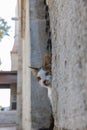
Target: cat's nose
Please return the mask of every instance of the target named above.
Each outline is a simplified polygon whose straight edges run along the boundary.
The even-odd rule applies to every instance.
[[[48,84],[49,86],[49,81],[48,80],[44,80],[43,83],[43,84],[47,86]]]

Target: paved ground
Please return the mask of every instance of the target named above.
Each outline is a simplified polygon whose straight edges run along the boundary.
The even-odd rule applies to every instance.
[[[16,130],[16,127],[0,127],[0,130]]]

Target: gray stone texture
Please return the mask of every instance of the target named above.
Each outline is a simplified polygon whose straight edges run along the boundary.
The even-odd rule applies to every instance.
[[[4,111],[6,112],[2,111],[0,113],[0,129],[2,127],[11,126],[15,126],[16,124],[16,118],[17,120],[16,115],[16,111]]]
[[[53,50],[52,63],[53,78],[52,87],[53,85],[52,91],[53,105],[53,109],[55,120],[55,126],[54,130],[87,130],[87,0],[53,0],[55,1],[49,0],[50,13],[50,17],[52,33]]]
[[[17,84],[12,84],[10,87],[11,91],[10,100],[10,108],[12,111],[12,103],[17,103]]]
[[[31,65],[30,66],[39,68],[40,67],[42,66],[44,61],[43,62],[44,56],[45,54],[46,56],[46,46],[47,36],[45,30],[45,21],[44,17],[45,13],[44,8],[44,2],[41,0],[30,0],[30,40],[31,38],[30,46],[31,48],[30,57],[31,55],[30,60]],[[51,111],[50,104],[47,94],[47,89],[44,88],[40,86],[36,79],[34,75],[32,73],[31,78],[31,115],[32,129],[37,129],[43,127],[48,127],[49,125]]]

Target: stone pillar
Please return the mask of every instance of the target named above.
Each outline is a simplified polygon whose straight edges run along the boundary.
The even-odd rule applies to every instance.
[[[10,102],[11,105],[11,110],[16,110],[17,106],[16,108],[17,104],[17,84],[12,84],[10,88],[11,90],[11,101],[10,99],[11,103]]]
[[[30,47],[30,62],[29,66],[35,67],[38,68],[42,66],[44,61],[43,62],[44,56],[45,56],[47,52],[46,53],[47,41],[47,35],[45,31],[46,26],[45,15],[44,1],[42,0],[31,0],[29,1],[30,9],[29,7],[30,15]],[[44,88],[40,86],[38,82],[33,74],[31,74],[31,118],[32,126],[33,130],[37,130],[38,128],[45,127],[47,128],[49,126],[51,110],[49,101],[47,93],[47,89]]]
[[[22,39],[23,47],[22,53],[23,55],[23,79],[22,90],[23,94],[22,92],[23,96],[22,95],[23,102],[23,107],[22,105],[23,109],[22,112],[23,116],[22,121],[22,129],[25,130],[31,130],[31,76],[29,68],[30,60],[30,48],[31,50],[30,45],[30,30],[29,15],[29,0],[23,0],[21,4],[22,4],[22,17],[21,21],[22,19],[21,27],[22,31],[21,29],[22,33],[21,31],[21,37],[23,40]]]
[[[18,19],[19,17],[18,26],[19,24],[18,29],[19,34],[18,39],[18,65],[17,80],[17,130],[23,130],[22,127],[22,106],[23,102],[22,97],[22,86],[23,82],[22,69],[22,62],[23,64],[22,57],[22,47],[23,49],[22,45],[23,47],[21,36],[21,21],[20,23],[21,19],[21,0],[18,0]]]
[[[52,88],[53,93],[52,95],[53,101],[53,108],[55,120],[55,129],[53,130],[87,130],[87,1],[85,0],[57,0],[51,1],[53,0],[49,0],[50,14],[52,34],[53,46],[53,55],[52,59],[53,59],[52,63],[53,79],[53,85],[52,83],[53,89]]]
[[[27,0],[19,0],[19,29],[20,36],[19,37],[19,45],[18,49],[19,47],[18,54],[19,54],[18,57],[19,58],[18,61],[18,86],[17,93],[18,91],[17,95],[18,99],[17,97],[18,106],[17,111],[18,109],[18,125],[17,129],[20,130],[29,130],[27,129],[31,130],[31,84],[30,79],[31,81],[29,67],[30,54],[29,56],[30,50],[29,44],[30,42],[30,36],[29,27],[30,29],[29,24],[29,1]]]
[[[47,94],[47,90],[44,88],[42,88],[31,73],[29,66],[37,67],[41,67],[43,63],[44,56],[46,53],[46,37],[45,28],[44,9],[44,5],[42,0],[36,1],[38,0],[29,0],[31,1],[25,0],[19,0],[19,8],[20,28],[19,33],[20,31],[20,37],[18,54],[19,59],[18,60],[18,82],[17,97],[18,109],[17,107],[18,113],[18,130],[36,130],[39,128],[43,127],[47,127],[49,126],[51,110],[49,100]]]
[[[15,22],[15,30],[14,43],[11,53],[11,70],[18,70],[18,52],[19,38],[19,24],[18,19],[19,21],[18,16],[18,3],[17,3],[15,11],[15,20],[14,18]]]

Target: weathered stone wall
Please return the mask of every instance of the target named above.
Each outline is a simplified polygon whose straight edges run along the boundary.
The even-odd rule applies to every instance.
[[[55,126],[54,130],[87,130],[87,0],[49,0],[50,14],[51,27],[52,31],[53,52],[52,60],[53,81],[52,85],[53,87],[52,91],[53,91],[52,95],[53,101],[53,109],[55,120]]]
[[[44,61],[43,62],[44,56],[45,56],[47,52],[46,51],[47,43],[46,45],[47,40],[47,36],[45,30],[45,25],[46,27],[45,20],[45,16],[44,1],[42,0],[31,0],[29,1],[30,17],[30,49],[31,47],[30,54],[30,66],[38,68],[42,66]],[[32,73],[31,75],[31,116],[32,128],[36,130],[37,129],[43,127],[47,127],[49,126],[51,110],[49,100],[47,94],[47,89],[44,88],[40,86],[35,77]]]
[[[10,104],[10,109],[13,110],[11,109],[16,110],[17,98],[17,84],[12,84],[10,87],[11,91],[11,95]]]
[[[18,20],[15,20],[15,30],[14,43],[11,53],[11,70],[18,70],[18,51],[19,37],[19,24]],[[18,3],[16,6],[15,13],[15,17],[18,18]]]
[[[0,114],[0,127],[1,127],[5,126],[3,127],[8,126],[15,126],[16,124],[16,119],[17,119],[16,115],[16,111],[6,111],[8,112],[1,111]]]
[[[22,130],[22,120],[23,116],[22,111],[23,108],[22,107],[23,102],[22,95],[22,91],[23,77],[22,76],[23,72],[22,68],[23,70],[22,65],[23,67],[22,63],[23,64],[22,58],[23,60],[22,55],[22,50],[23,46],[21,36],[21,0],[18,0],[17,6],[18,8],[18,19],[19,17],[18,26],[18,34],[19,32],[18,39],[18,43],[17,41],[18,45],[18,66],[17,81],[17,123],[16,121],[17,125],[17,130]]]
[[[46,54],[46,39],[45,28],[44,9],[44,2],[41,0],[19,0],[19,35],[18,57],[18,75],[17,101],[17,130],[36,130],[39,128],[44,127],[48,127],[50,120],[49,121],[51,110],[49,100],[47,94],[47,90],[41,87],[31,72],[29,66],[37,67],[41,67],[43,63],[43,59],[45,54]]]

